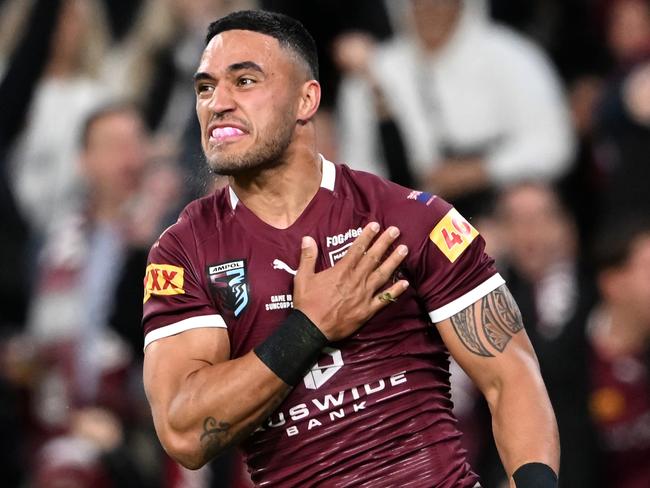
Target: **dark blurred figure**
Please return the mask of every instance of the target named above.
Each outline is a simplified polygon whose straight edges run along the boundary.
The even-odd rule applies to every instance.
[[[70,451],[72,457],[87,453],[90,470],[97,463],[107,472],[113,487],[154,486],[161,475],[162,458],[152,441],[152,428],[143,397],[140,373],[141,344],[130,344],[109,328],[112,308],[121,306],[113,300],[130,257],[151,244],[167,224],[165,217],[170,208],[174,206],[179,192],[179,183],[174,169],[151,159],[148,135],[138,109],[128,104],[117,103],[105,106],[88,116],[82,130],[80,169],[84,184],[84,196],[78,208],[72,212],[49,234],[41,253],[35,290],[29,316],[29,334],[35,345],[38,370],[33,381],[32,403],[37,445],[46,442],[40,455],[51,455],[57,467],[60,454]],[[129,325],[139,331],[139,319],[135,318]],[[94,449],[83,448],[89,442],[95,444]],[[133,314],[138,318],[142,309],[135,309]],[[45,470],[50,464],[38,462]],[[141,304],[141,292],[136,295]]]
[[[602,220],[611,223],[631,215],[650,215],[650,193],[647,188],[650,177],[649,155],[650,151],[650,3],[646,0],[616,0],[609,8],[607,36],[610,48],[617,62],[617,67],[607,83],[597,116],[597,126],[596,149],[602,177],[600,205],[599,213]]]
[[[600,27],[600,0],[531,0],[524,2],[514,2],[510,0],[489,0],[491,15],[496,20],[511,26],[531,37],[547,51],[564,80],[570,84],[577,79],[585,75],[601,73],[607,70],[610,62]]]
[[[326,88],[323,92],[322,106],[331,110],[334,104],[340,75],[334,63],[332,49],[332,45],[339,34],[346,32],[357,31],[366,33],[377,40],[387,39],[392,33],[388,12],[384,2],[375,0],[314,0],[307,2],[300,0],[260,0],[260,6],[264,9],[284,13],[300,20],[315,38],[318,48],[320,76],[321,84]]]
[[[603,452],[603,463],[606,473],[603,484],[608,488],[647,488],[650,484],[650,224],[647,218],[641,222],[620,222],[615,226],[606,228],[598,243],[596,257],[601,301],[593,310],[589,318],[589,328],[591,347],[590,367],[591,377],[591,410],[597,426]]]
[[[594,428],[589,420],[587,399],[588,395],[587,345],[585,333],[586,318],[596,299],[596,292],[591,275],[578,254],[579,244],[575,222],[555,191],[545,184],[517,184],[500,195],[497,206],[497,217],[503,226],[507,253],[505,257],[505,276],[513,295],[519,304],[527,331],[537,353],[542,373],[557,417],[561,440],[561,487],[598,487],[598,452],[596,448]]]
[[[55,27],[61,2],[57,0],[37,0],[33,6],[25,28],[8,60],[0,84],[0,99],[2,106],[0,114],[0,358],[0,457],[2,484],[8,486],[20,486],[28,472],[25,431],[27,419],[25,419],[23,393],[26,387],[23,376],[10,369],[11,339],[23,329],[26,316],[29,286],[29,276],[27,264],[27,245],[29,238],[29,228],[19,210],[9,183],[7,167],[7,155],[14,143],[23,125],[37,81],[45,68],[49,46]]]
[[[586,318],[597,298],[592,276],[586,270],[578,255],[578,238],[574,221],[562,203],[558,195],[550,186],[539,183],[522,183],[507,188],[500,194],[496,207],[496,222],[501,228],[502,252],[500,268],[514,297],[519,305],[527,332],[535,348],[544,380],[558,421],[561,446],[560,486],[565,488],[601,486],[598,474],[599,457],[594,426],[590,421],[588,403],[588,387],[589,373],[587,367],[588,346],[585,331]],[[488,432],[482,432],[482,445],[472,447],[478,454],[478,469],[486,486],[500,486],[506,480]],[[479,416],[490,419],[485,405],[479,405],[477,409]],[[469,419],[468,425],[473,429],[480,425],[490,425]],[[470,440],[476,443],[476,432],[469,431]],[[477,415],[474,411],[465,415]],[[612,488],[605,483],[604,488]]]

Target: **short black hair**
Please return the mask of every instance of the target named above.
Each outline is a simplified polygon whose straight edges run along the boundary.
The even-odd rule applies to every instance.
[[[643,215],[631,215],[620,218],[615,222],[610,222],[602,228],[597,236],[593,254],[593,259],[596,270],[600,272],[610,269],[619,268],[625,265],[631,256],[634,247],[640,238],[650,237],[650,217]]]
[[[316,44],[312,36],[298,20],[280,13],[260,10],[246,10],[234,12],[211,23],[206,36],[206,45],[217,35],[222,32],[232,30],[247,30],[260,33],[277,39],[281,46],[291,50],[304,60],[309,68],[310,74],[315,80],[319,80],[319,70]]]
[[[81,127],[79,143],[80,143],[81,149],[87,149],[90,135],[94,125],[98,121],[108,116],[129,113],[135,115],[144,121],[141,109],[137,104],[129,101],[111,101],[102,105],[101,105],[87,115],[83,122]]]

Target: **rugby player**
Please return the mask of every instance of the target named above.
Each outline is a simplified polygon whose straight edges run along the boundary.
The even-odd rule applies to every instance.
[[[481,486],[465,458],[450,401],[449,354],[453,355],[485,395],[492,413],[494,436],[512,487],[557,487],[558,435],[554,415],[517,307],[476,229],[446,201],[325,160],[317,153],[314,122],[321,94],[314,40],[299,22],[285,16],[258,10],[233,13],[212,23],[194,81],[203,150],[213,172],[229,176],[229,186],[190,204],[152,247],[146,272],[143,321],[145,337],[144,381],[158,436],[167,452],[186,467],[198,468],[229,447],[241,444],[254,484],[261,486],[407,486],[449,488]]]

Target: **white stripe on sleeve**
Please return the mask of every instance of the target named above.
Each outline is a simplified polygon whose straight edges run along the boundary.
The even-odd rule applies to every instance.
[[[197,328],[227,328],[226,323],[220,315],[213,314],[215,315],[206,315],[191,317],[172,324],[167,325],[153,330],[146,334],[144,341],[144,350],[151,343],[159,339],[178,334],[185,331]]]
[[[470,291],[449,303],[435,310],[428,312],[433,323],[440,322],[450,317],[463,310],[489,293],[505,283],[505,280],[497,273]]]

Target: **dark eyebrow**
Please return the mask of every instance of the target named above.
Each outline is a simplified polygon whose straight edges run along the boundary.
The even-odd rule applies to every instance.
[[[247,69],[251,70],[256,71],[263,74],[264,72],[262,68],[256,63],[252,61],[245,61],[241,62],[232,64],[228,67],[228,71],[232,72],[233,71],[245,70]]]
[[[245,61],[237,63],[231,64],[228,68],[228,72],[233,72],[247,69],[259,72],[259,73],[264,74],[264,70],[256,63],[252,61]],[[214,80],[213,76],[206,72],[198,72],[193,75],[194,82],[205,80]]]
[[[214,79],[209,73],[205,72],[198,72],[193,75],[193,79],[195,83],[196,82],[207,79],[209,80],[213,80]]]

